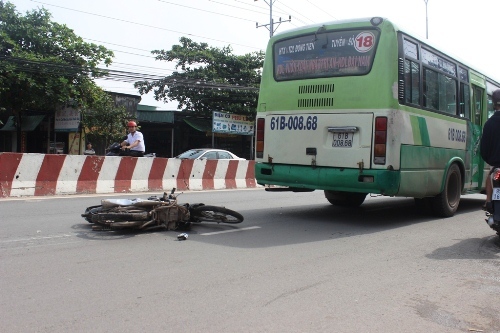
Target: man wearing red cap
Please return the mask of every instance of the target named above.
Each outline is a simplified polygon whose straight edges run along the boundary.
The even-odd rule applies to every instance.
[[[121,144],[122,148],[122,153],[121,155],[137,157],[143,157],[145,150],[145,145],[142,133],[137,130],[137,124],[133,121],[129,121],[127,125],[129,133],[128,133],[126,141],[125,139]]]

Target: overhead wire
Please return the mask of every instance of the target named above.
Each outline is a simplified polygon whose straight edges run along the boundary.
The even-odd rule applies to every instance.
[[[122,47],[129,48],[141,51],[147,52],[151,54],[151,51],[143,49],[130,47],[124,45],[106,42],[83,37],[84,40],[87,40],[104,44],[107,44]],[[111,62],[113,63],[109,66],[112,67],[121,67],[116,64],[133,66],[135,67],[139,67],[155,69],[171,71],[175,71],[176,70],[166,68],[162,68],[154,67],[129,64],[117,62]],[[138,54],[120,50],[112,49],[107,49],[116,52],[131,55],[149,58],[154,59],[156,59],[156,57],[152,55],[146,55]]]
[[[127,83],[139,81],[155,81],[163,79],[169,76],[161,76],[150,73],[141,73],[105,68],[98,68],[98,70],[106,72],[108,75],[101,77],[95,77],[95,79],[121,81]],[[67,10],[123,22],[172,32],[180,34],[194,36],[221,42],[225,41],[164,28],[103,15],[51,4],[35,0],[30,1]],[[228,85],[211,84],[201,81],[195,83],[189,82],[183,82],[178,80],[170,83],[189,85],[199,87],[201,86],[211,88],[223,88],[253,90],[257,88]],[[62,69],[56,65],[52,64],[50,65],[45,64],[44,74],[61,74],[61,72],[51,71],[55,68]],[[156,58],[153,56],[145,55],[119,50],[111,50],[113,51],[141,57]],[[201,9],[189,6],[179,4],[163,0],[157,0],[167,4],[179,6],[196,10],[201,10]],[[133,49],[146,52],[151,52],[146,50],[107,42],[97,41],[97,42]],[[81,68],[76,69],[66,66],[64,74],[73,74],[76,72],[82,72]],[[205,12],[253,22],[253,20],[245,19],[239,17],[203,10]],[[23,71],[39,73],[42,69],[36,69],[32,68],[23,68]],[[258,49],[250,46],[237,43],[231,43],[231,44]],[[141,66],[121,63],[122,65],[131,66],[142,67],[146,68],[148,66]],[[241,7],[233,6],[245,10],[250,10]],[[162,70],[175,71],[171,69],[160,69]],[[212,1],[223,5],[227,5],[216,1]],[[96,41],[91,39],[86,40]],[[119,68],[119,66],[114,66]]]
[[[116,46],[124,47],[126,48],[133,49],[146,52],[151,52],[150,50],[140,49],[141,48],[136,48],[129,46],[118,44],[113,43],[109,42],[101,41],[84,37],[82,37],[83,39],[88,40],[94,42],[102,43],[111,45]]]
[[[335,20],[337,20],[337,18],[332,15],[327,11],[322,8],[321,8],[314,3],[309,0],[305,0],[309,3],[320,10],[321,12],[326,14],[331,17]]]
[[[51,6],[68,10],[96,16],[101,17],[108,19],[120,21],[132,24],[140,25],[152,28],[175,32],[175,33],[184,34],[190,35],[198,37],[206,38],[206,37],[190,34],[168,29],[135,22],[121,19],[99,14],[78,10],[71,8],[50,4],[35,0],[31,0],[31,1],[45,5]],[[112,51],[131,55],[152,58],[156,57],[149,55],[143,55],[135,53],[119,50],[110,49]],[[116,80],[121,77],[125,82],[129,82],[130,78],[126,76],[120,75],[110,76],[108,79]],[[169,4],[176,5],[192,9],[199,10],[200,9],[189,6],[182,5],[173,3],[168,1],[157,0]],[[231,44],[253,48],[251,46],[235,43]],[[107,44],[124,47],[128,47],[119,44],[107,43]],[[134,48],[135,49],[147,52],[147,51],[142,49]],[[213,40],[218,41],[222,40],[207,38]],[[214,14],[218,14],[220,13],[210,12]],[[223,15],[226,16],[231,16],[229,15]],[[236,19],[237,17],[232,16]],[[140,74],[139,72],[135,74]]]
[[[310,24],[310,22],[314,22],[314,21],[306,17],[301,13],[284,4],[283,2],[276,2],[275,6],[276,6],[279,8],[281,6],[288,8],[288,9],[296,14],[301,17],[305,18],[305,19],[310,21],[309,23],[302,20],[298,17],[294,15],[293,17],[304,24]]]
[[[228,6],[234,8],[240,9],[253,12],[264,15],[265,15],[269,14],[266,12],[258,11],[251,9],[241,7],[224,3],[219,1],[211,0],[207,0],[210,2],[216,3],[221,5]],[[265,9],[259,6],[253,6],[260,9]]]
[[[202,11],[205,13],[209,13],[222,16],[239,19],[241,20],[253,22],[253,20],[238,17],[230,15],[207,10],[189,6],[175,3],[173,3],[169,1],[161,0],[156,0],[160,2],[187,8],[195,10]]]
[[[118,21],[151,28],[176,33],[182,35],[192,36],[202,38],[209,40],[231,44],[254,49],[260,49],[260,48],[242,44],[225,41],[218,39],[208,37],[194,34],[156,26],[145,24],[127,20],[121,19],[99,14],[89,12],[70,8],[56,5],[50,4],[35,0],[31,0],[32,2],[39,3],[44,5],[51,6],[67,10],[83,13],[89,15],[100,17],[104,18]],[[157,1],[166,2],[159,0]]]
[[[21,58],[6,56],[0,56],[0,68],[7,69],[7,63],[11,64],[19,71],[30,73],[59,76],[72,76],[84,75],[93,76],[95,79],[119,81],[132,83],[140,81],[161,81],[172,86],[180,85],[186,87],[195,87],[201,89],[241,90],[255,91],[259,89],[255,87],[221,83],[199,79],[191,79],[174,76],[165,76],[107,69],[103,68],[89,68],[84,66],[80,66],[67,64],[61,64],[52,62],[28,60]]]

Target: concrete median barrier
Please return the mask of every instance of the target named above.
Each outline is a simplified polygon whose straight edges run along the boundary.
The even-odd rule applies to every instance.
[[[0,197],[44,196],[72,194],[119,193],[158,191],[168,191],[174,187],[180,190],[197,190],[251,188],[256,187],[254,172],[254,161],[185,160],[161,158],[144,158],[103,156],[65,155],[0,153]]]

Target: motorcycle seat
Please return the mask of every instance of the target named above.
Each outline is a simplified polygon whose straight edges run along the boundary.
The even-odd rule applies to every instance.
[[[156,200],[155,200],[133,199],[103,199],[101,202],[102,206],[106,208],[121,206],[126,206],[147,207],[151,207],[156,206],[160,204],[160,202]]]

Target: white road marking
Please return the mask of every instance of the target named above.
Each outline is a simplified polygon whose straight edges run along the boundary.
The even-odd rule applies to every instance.
[[[204,233],[203,233],[199,235],[205,236],[221,234],[235,232],[237,232],[242,231],[255,229],[262,228],[258,226],[254,226],[252,227],[243,228],[239,229],[235,229],[223,231],[216,232]]]
[[[29,241],[39,240],[48,239],[60,238],[67,237],[71,237],[73,236],[69,234],[65,234],[65,235],[44,236],[33,237],[21,239],[4,240],[0,241],[0,243],[18,242]]]

